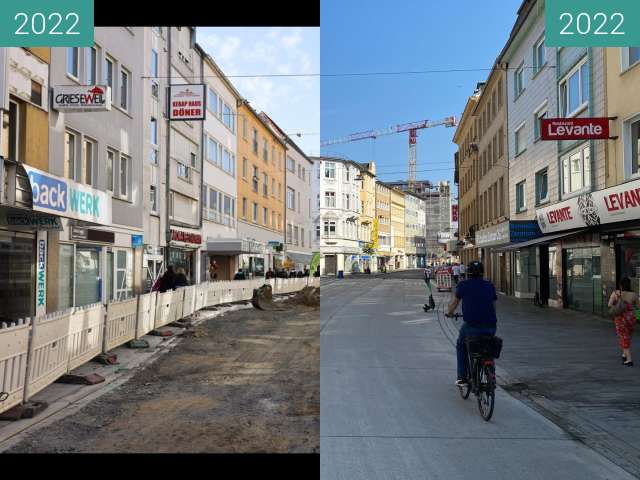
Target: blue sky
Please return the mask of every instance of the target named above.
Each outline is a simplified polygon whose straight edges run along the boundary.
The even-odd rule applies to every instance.
[[[340,0],[323,0],[321,11],[321,73],[368,72],[468,68],[490,68],[504,45],[512,28],[521,0],[456,0],[447,2],[428,0],[392,2],[378,0],[345,2]],[[452,115],[460,116],[477,83],[486,79],[488,71],[422,74],[418,75],[355,77],[321,77],[321,140],[345,136],[352,133],[426,119],[435,120]],[[366,140],[323,148],[321,153],[343,155],[357,161],[375,160],[380,179],[389,181],[407,178],[408,134],[394,134],[374,140]],[[452,142],[454,128],[436,127],[418,131],[417,152],[417,178],[422,179],[453,181],[453,157],[457,147]]]
[[[320,71],[320,28],[239,28],[197,27],[197,42],[211,55],[227,76],[239,75],[316,74]],[[272,77],[230,78],[232,83],[257,111],[264,111],[287,133],[302,133],[306,135],[291,138],[309,155],[318,155],[320,134],[320,77]]]

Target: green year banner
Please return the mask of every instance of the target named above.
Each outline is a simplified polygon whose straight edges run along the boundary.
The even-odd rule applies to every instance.
[[[41,46],[60,47],[82,47],[93,46],[94,28],[94,0],[0,0],[0,47],[8,47],[12,46],[21,47]]]
[[[633,47],[640,46],[640,0],[545,0],[545,45],[552,47]]]

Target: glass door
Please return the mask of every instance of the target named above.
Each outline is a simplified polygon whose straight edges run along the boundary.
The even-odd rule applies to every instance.
[[[589,247],[585,248],[566,249],[565,262],[566,285],[565,290],[567,307],[572,309],[589,313],[602,314],[601,282],[600,261],[600,251],[599,247]]]
[[[32,316],[34,312],[35,240],[31,239],[0,235],[0,321],[9,321]]]
[[[75,306],[83,306],[101,301],[100,283],[99,248],[93,247],[84,247],[76,246],[76,283]]]

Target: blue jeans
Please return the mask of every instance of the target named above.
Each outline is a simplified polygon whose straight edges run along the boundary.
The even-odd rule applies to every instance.
[[[467,369],[467,350],[465,342],[465,338],[471,336],[491,336],[496,334],[496,328],[486,328],[472,327],[465,322],[460,329],[458,339],[456,344],[457,358],[457,372],[458,378],[467,378],[468,374]]]

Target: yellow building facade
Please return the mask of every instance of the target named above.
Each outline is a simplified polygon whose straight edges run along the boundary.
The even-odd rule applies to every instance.
[[[372,272],[377,271],[377,260],[375,252],[378,243],[376,217],[376,193],[375,170],[375,163],[371,163],[361,164],[360,173],[361,179],[360,200],[361,204],[360,213],[358,221],[359,229],[359,240],[368,245],[371,250],[364,254],[364,268],[370,268]]]
[[[391,209],[391,224],[392,246],[393,263],[395,269],[402,269],[406,268],[405,234],[405,197],[404,192],[396,189],[390,189]]]
[[[392,243],[391,228],[391,189],[380,182],[375,182],[375,186],[376,224],[374,225],[377,229],[378,245],[376,249],[378,271],[385,271],[391,268],[392,253],[391,248]]]
[[[284,226],[286,222],[285,201],[286,184],[285,177],[285,155],[286,147],[282,140],[275,134],[252,107],[245,101],[238,107],[237,172],[238,191],[237,195],[238,203],[237,214],[239,237],[250,241],[254,251],[242,253],[239,267],[259,276],[270,268],[275,269],[283,268],[280,248],[274,245],[284,243]]]

